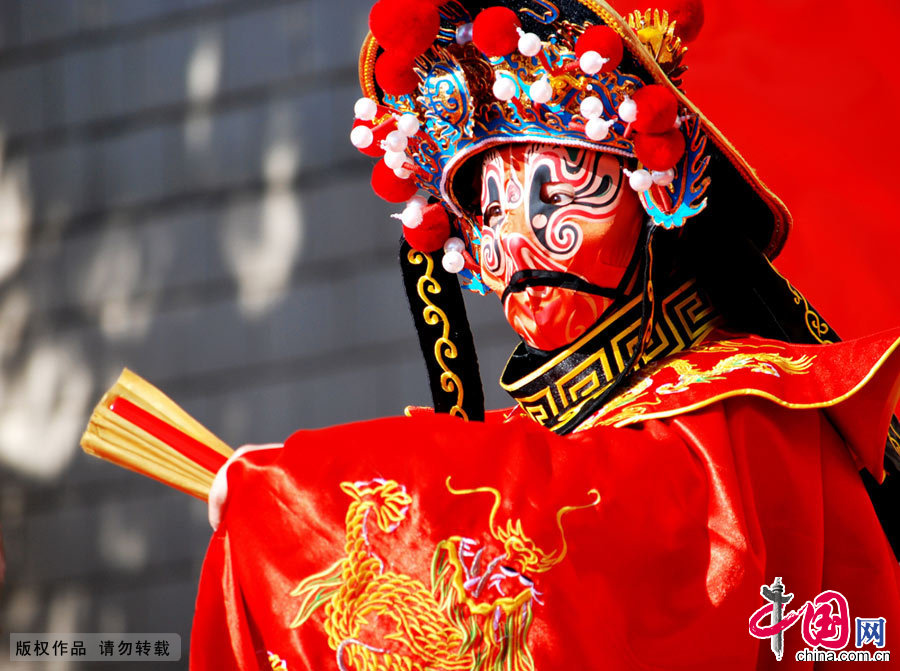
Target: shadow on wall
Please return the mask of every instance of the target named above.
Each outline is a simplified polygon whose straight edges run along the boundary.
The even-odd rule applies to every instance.
[[[350,146],[347,135],[357,94],[356,61],[371,2],[331,3],[314,0],[210,0],[206,2],[124,3],[107,0],[37,4],[11,1],[22,34],[8,35],[0,25],[0,483],[0,516],[9,570],[0,608],[0,629],[5,632],[177,632],[187,648],[196,584],[209,533],[204,503],[83,454],[77,444],[93,405],[126,365],[153,382],[229,443],[281,441],[294,430],[402,412],[404,405],[431,402],[396,263],[399,228],[389,215],[398,208],[376,201],[367,182],[371,164]],[[490,298],[472,313],[475,330],[488,332],[482,360],[504,362],[512,338]],[[497,372],[485,375],[490,396]],[[0,637],[0,660],[9,642]]]

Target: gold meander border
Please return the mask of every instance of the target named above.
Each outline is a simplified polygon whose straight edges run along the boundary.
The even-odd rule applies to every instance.
[[[449,338],[450,324],[446,313],[434,304],[427,294],[435,295],[441,293],[441,286],[433,276],[434,262],[432,255],[410,249],[407,254],[408,261],[415,266],[426,262],[425,272],[418,278],[416,287],[418,295],[425,305],[422,314],[426,324],[434,326],[441,325],[443,335],[434,342],[434,357],[442,372],[440,380],[442,390],[448,393],[456,392],[456,403],[451,408],[448,414],[460,417],[468,422],[468,415],[462,407],[464,395],[463,385],[460,379],[448,366],[444,358],[455,359],[458,355],[458,348]]]

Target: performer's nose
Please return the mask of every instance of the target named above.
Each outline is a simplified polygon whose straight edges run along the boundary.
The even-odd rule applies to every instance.
[[[499,231],[502,249],[506,259],[506,270],[507,280],[516,272],[534,267],[533,251],[534,247],[529,242],[529,236],[533,235],[525,223],[524,208],[518,208],[508,212],[505,220]]]

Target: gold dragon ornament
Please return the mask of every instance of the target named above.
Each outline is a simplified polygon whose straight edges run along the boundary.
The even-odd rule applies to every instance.
[[[681,79],[687,68],[682,63],[683,57],[687,50],[682,44],[681,38],[675,35],[676,22],[670,19],[667,12],[656,9],[649,9],[644,11],[636,10],[625,17],[628,24],[637,34],[640,41],[646,46],[669,79],[675,86],[680,88],[682,83]]]
[[[561,519],[567,512],[599,505],[600,497],[596,489],[588,492],[593,499],[585,505],[563,507],[555,513],[563,546],[548,554],[523,533],[521,520],[508,520],[504,528],[494,522],[502,500],[498,490],[488,487],[464,490],[453,490],[448,477],[446,487],[454,495],[489,493],[495,497],[488,521],[491,535],[503,545],[503,552],[488,561],[475,541],[456,535],[438,543],[433,554],[429,588],[418,579],[390,570],[373,550],[368,539],[373,526],[389,535],[405,520],[413,500],[402,484],[383,479],[339,485],[352,500],[345,518],[346,533],[345,556],[320,573],[304,579],[290,594],[303,600],[290,628],[302,626],[324,605],[324,627],[341,671],[353,670],[366,671],[534,671],[534,662],[526,639],[533,618],[532,605],[541,596],[528,576],[545,572],[563,560],[568,551]],[[390,630],[377,641],[366,640],[366,628],[377,622],[379,631]],[[501,584],[516,584],[514,590],[505,592]]]

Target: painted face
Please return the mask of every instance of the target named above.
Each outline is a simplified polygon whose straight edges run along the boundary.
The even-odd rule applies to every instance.
[[[593,325],[610,304],[632,256],[641,227],[643,212],[636,194],[628,186],[619,157],[597,151],[533,144],[508,145],[488,153],[483,163],[481,197],[483,217],[481,272],[486,283],[501,299],[507,320],[529,345],[542,350],[552,350],[572,342]]]

